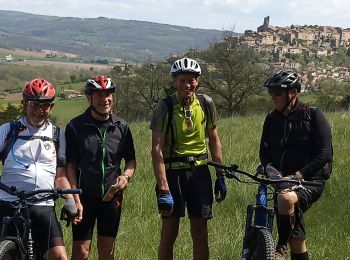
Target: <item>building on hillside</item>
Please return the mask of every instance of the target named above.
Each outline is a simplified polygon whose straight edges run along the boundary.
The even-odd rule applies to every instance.
[[[14,59],[13,58],[11,54],[5,56],[5,61],[10,62]]]
[[[76,97],[80,97],[83,96],[80,92],[75,90],[69,89],[64,89],[59,91],[58,96],[62,99],[67,99]]]
[[[341,34],[341,38],[340,43],[342,45],[346,45],[346,46],[350,45],[350,28],[346,28],[348,29],[343,29]]]
[[[270,17],[268,16],[264,18],[264,20],[263,25],[262,25],[257,28],[257,32],[274,32],[278,29],[277,28],[271,25],[270,24]]]

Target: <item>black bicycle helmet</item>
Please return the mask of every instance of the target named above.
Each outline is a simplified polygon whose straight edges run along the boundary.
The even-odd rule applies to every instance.
[[[278,88],[287,89],[291,89],[296,88],[299,93],[301,89],[301,82],[300,78],[296,72],[291,70],[281,70],[276,73],[267,79],[263,87],[267,87],[269,89],[280,89]]]

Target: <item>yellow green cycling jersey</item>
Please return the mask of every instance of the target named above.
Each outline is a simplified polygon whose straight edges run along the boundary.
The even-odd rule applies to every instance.
[[[206,138],[207,133],[209,129],[215,128],[218,120],[218,116],[216,108],[212,99],[208,96],[204,94],[207,116],[203,109],[197,96],[196,96],[187,108],[179,100],[178,94],[171,95],[173,107],[172,125],[173,129],[173,140],[171,136],[171,128],[167,132],[168,122],[168,109],[166,104],[163,100],[159,102],[154,111],[150,127],[151,131],[161,132],[167,135],[166,136],[163,151],[163,158],[185,157],[192,156],[196,157],[208,153]],[[190,164],[186,162],[171,162],[171,169],[178,169],[190,167]],[[206,164],[206,159],[202,160],[196,160],[195,166]],[[189,122],[189,118],[185,110],[190,110],[190,117],[192,122]],[[167,169],[170,164],[166,164]]]

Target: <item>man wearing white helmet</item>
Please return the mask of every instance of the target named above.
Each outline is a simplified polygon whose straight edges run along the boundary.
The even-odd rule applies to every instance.
[[[221,144],[216,127],[218,119],[218,115],[213,101],[209,96],[202,94],[196,94],[199,84],[199,77],[201,73],[201,68],[195,60],[188,58],[184,58],[175,61],[170,70],[173,80],[173,85],[177,92],[162,100],[155,109],[150,128],[152,132],[152,159],[154,172],[157,184],[156,190],[158,207],[162,220],[162,228],[158,255],[160,259],[173,259],[173,248],[178,234],[180,217],[184,217],[186,207],[190,219],[191,235],[193,242],[193,259],[209,259],[208,236],[207,220],[212,218],[213,193],[211,176],[207,165],[208,153],[206,142],[206,135],[209,140],[209,148],[212,160],[221,163],[222,157]],[[218,202],[224,200],[227,191],[223,176],[218,171],[215,183],[215,195]]]

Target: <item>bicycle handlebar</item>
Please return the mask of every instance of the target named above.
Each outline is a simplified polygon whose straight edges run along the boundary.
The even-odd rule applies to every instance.
[[[81,194],[83,190],[79,189],[43,189],[31,191],[27,192],[23,190],[17,190],[17,188],[13,186],[10,187],[0,182],[0,189],[11,195],[19,198],[20,199],[27,199],[34,196],[34,195],[41,194],[49,194],[48,197],[53,197],[65,194]]]
[[[241,170],[238,169],[239,166],[235,164],[230,165],[230,166],[215,162],[209,161],[206,163],[210,166],[213,166],[221,169],[224,170],[223,175],[231,180],[233,178],[240,182],[243,182],[238,173],[242,174],[257,182],[269,185],[269,184],[273,184],[286,183],[286,182],[291,183],[302,185],[317,186],[322,186],[323,184],[319,182],[307,181],[301,179],[299,180],[287,179],[281,178],[283,179],[273,179],[269,178],[264,175],[258,173],[254,174]]]

